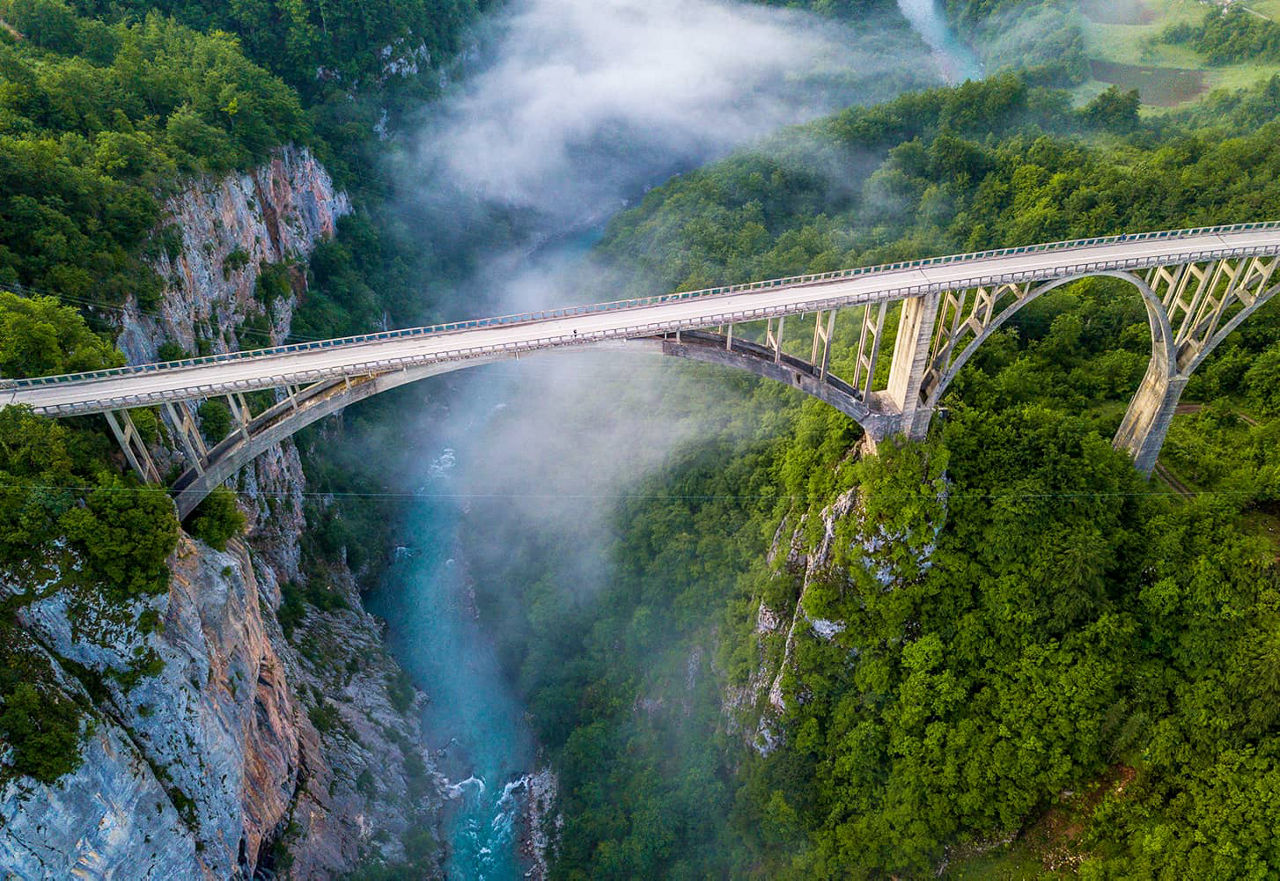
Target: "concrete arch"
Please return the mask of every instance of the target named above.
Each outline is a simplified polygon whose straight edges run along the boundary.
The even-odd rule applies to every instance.
[[[312,386],[277,403],[209,449],[206,460],[184,471],[174,483],[173,491],[180,519],[185,519],[216,488],[271,447],[317,421],[367,398],[426,378],[505,360],[517,360],[513,355],[458,362],[448,362],[373,375],[333,380]],[[815,365],[749,341],[707,332],[689,332],[679,335],[599,342],[550,350],[562,354],[604,350],[669,356],[738,369],[793,387],[840,410],[873,434],[886,418],[872,411],[849,384],[829,374],[824,379]]]
[[[1147,312],[1152,346],[1151,366],[1167,370],[1176,363],[1174,336],[1164,305],[1145,280],[1130,272],[1121,270],[1100,270],[1079,275],[1054,280],[1035,287],[1025,296],[1012,303],[994,317],[985,329],[971,341],[948,367],[928,397],[925,409],[932,410],[938,406],[941,399],[959,372],[981,345],[1023,308],[1040,297],[1064,286],[1091,278],[1115,278],[1133,285],[1141,295]]]
[[[624,345],[635,350],[649,349],[661,354],[738,369],[793,387],[832,406],[856,421],[871,434],[887,418],[873,410],[862,400],[859,392],[846,382],[830,374],[822,377],[818,367],[804,360],[749,341],[696,330],[673,336],[628,341]]]
[[[277,403],[209,449],[207,458],[197,466],[190,467],[179,476],[172,488],[180,519],[185,519],[211,492],[268,449],[322,418],[338,412],[350,405],[382,392],[466,365],[449,364],[426,366],[376,375],[335,380],[310,387]]]
[[[1194,372],[1226,337],[1280,292],[1280,283],[1258,292],[1255,298],[1236,313],[1202,343],[1196,344],[1193,337],[1176,348],[1174,357],[1168,364],[1158,364],[1153,359],[1116,435],[1115,445],[1130,452],[1139,471],[1148,475],[1153,471],[1179,401]],[[1191,352],[1190,359],[1180,363],[1178,355]]]
[[[1231,333],[1263,307],[1280,292],[1280,284],[1275,284],[1257,296],[1253,303],[1244,307],[1218,329],[1192,361],[1188,364],[1183,373],[1188,377],[1196,371],[1207,358]]]

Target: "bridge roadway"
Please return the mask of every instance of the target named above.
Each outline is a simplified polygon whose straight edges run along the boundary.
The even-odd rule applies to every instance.
[[[1157,233],[1036,246],[798,278],[654,298],[564,309],[553,312],[393,332],[159,365],[150,365],[65,377],[0,382],[0,404],[25,404],[44,414],[61,416],[92,413],[315,381],[331,377],[357,376],[427,364],[498,357],[610,339],[633,338],[903,298],[1009,282],[1038,282],[1099,271],[1135,270],[1205,260],[1280,254],[1280,224],[1250,224],[1239,227]]]

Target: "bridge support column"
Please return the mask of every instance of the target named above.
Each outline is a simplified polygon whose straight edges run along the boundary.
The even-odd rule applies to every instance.
[[[202,473],[208,456],[208,450],[188,406],[184,403],[177,406],[171,403],[165,403],[165,409],[169,423],[181,443],[190,464],[198,473]]]
[[[249,425],[252,420],[252,411],[241,393],[233,393],[227,397],[232,416],[245,440],[249,440]]]
[[[932,293],[903,300],[898,333],[895,344],[886,394],[889,402],[900,414],[899,430],[909,438],[919,441],[926,436],[932,411],[922,405],[922,389],[924,377],[929,364],[930,353],[939,306],[939,294]]]
[[[143,481],[150,484],[161,484],[161,478],[148,450],[127,410],[116,411],[106,411],[104,414],[113,433],[121,447],[130,465]]]
[[[825,312],[819,310],[815,316],[815,329],[810,362],[818,368],[818,377],[820,381],[825,381],[829,370],[832,338],[833,336],[837,310],[832,309]]]
[[[1135,468],[1145,476],[1151,476],[1181,395],[1189,381],[1188,376],[1170,376],[1163,365],[1154,359],[1131,403],[1113,442],[1116,448],[1126,450],[1134,459]]]
[[[864,401],[871,401],[874,389],[876,369],[879,359],[884,324],[888,306],[887,301],[876,304],[869,304],[864,307],[861,322],[861,331],[854,366],[854,372],[852,383],[860,392]]]
[[[786,315],[777,318],[776,331],[773,318],[766,321],[766,345],[774,352],[774,364],[781,364],[783,335],[785,325]]]

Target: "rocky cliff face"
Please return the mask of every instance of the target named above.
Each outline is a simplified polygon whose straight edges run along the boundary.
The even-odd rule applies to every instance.
[[[184,537],[172,560],[169,593],[123,607],[71,586],[49,591],[44,584],[0,584],[0,594],[23,598],[19,621],[47,658],[61,688],[90,709],[78,770],[47,786],[25,777],[0,786],[0,867],[18,878],[247,878],[259,873],[310,879],[337,877],[366,860],[393,863],[407,858],[403,841],[413,840],[418,876],[432,874],[430,830],[440,801],[441,783],[423,749],[418,696],[383,649],[378,622],[362,611],[356,581],[345,568],[303,570],[301,548],[305,481],[298,450],[289,442],[263,455],[236,479],[251,529],[224,552]],[[267,318],[272,343],[286,336],[297,296],[305,291],[304,261],[350,205],[307,151],[286,149],[267,165],[248,174],[198,180],[168,203],[169,222],[181,228],[181,247],[156,259],[169,284],[163,303],[151,311],[131,302],[120,336],[121,347],[133,361],[152,358],[165,341],[193,351],[251,345],[245,326]],[[288,271],[288,292],[264,303],[258,279],[284,265]],[[322,595],[324,611],[306,602]],[[177,454],[156,449],[161,462]]]
[[[346,194],[336,190],[328,173],[307,149],[282,148],[271,162],[250,172],[217,178],[199,177],[166,202],[164,217],[156,234],[160,246],[152,264],[167,285],[159,306],[146,307],[132,297],[127,303],[117,343],[132,364],[155,359],[162,343],[173,342],[194,355],[279,344],[287,336],[297,296],[306,290],[305,265],[317,242],[334,234],[338,220],[352,210]],[[261,285],[260,280],[267,267],[283,267],[280,279],[288,285]]]
[[[357,591],[349,576],[339,593],[349,608],[325,613],[309,609],[287,640],[274,613],[282,598],[274,568],[245,542],[234,542],[225,553],[184,538],[173,560],[170,593],[126,608],[105,604],[97,594],[67,588],[27,604],[18,615],[25,631],[44,647],[67,690],[94,704],[92,726],[78,770],[49,787],[27,779],[9,782],[0,792],[0,864],[19,878],[63,878],[78,870],[84,877],[217,878],[251,877],[263,865],[295,878],[330,878],[368,857],[394,861],[404,856],[400,843],[416,822],[432,823],[441,784],[418,745],[423,741],[416,722],[417,696],[409,689],[396,696],[399,672],[382,649],[376,621],[359,610]],[[148,650],[163,664],[158,673],[131,682],[127,674]],[[161,626],[150,634],[131,624],[151,610]]]
[[[840,494],[818,514],[822,528],[815,539],[808,529],[808,515],[784,518],[777,528],[768,558],[776,579],[797,582],[795,604],[774,609],[762,598],[755,611],[755,629],[758,647],[756,662],[746,683],[728,690],[723,705],[730,732],[742,734],[759,753],[766,756],[779,745],[779,722],[789,699],[803,699],[804,685],[796,679],[794,661],[797,645],[804,640],[835,641],[847,628],[846,622],[816,615],[806,602],[816,584],[851,583],[850,568],[860,568],[880,590],[892,590],[902,577],[916,577],[930,566],[934,547],[929,541],[920,546],[907,565],[895,558],[895,550],[912,544],[905,535],[889,534],[882,525],[868,521],[856,486]],[[932,524],[934,536],[942,523]]]
[[[224,554],[184,539],[173,560],[170,593],[125,608],[69,586],[25,606],[18,616],[25,630],[54,657],[62,676],[92,682],[96,734],[78,772],[48,788],[19,783],[5,794],[5,837],[13,848],[23,845],[33,858],[13,868],[22,877],[65,877],[76,866],[93,876],[131,876],[145,867],[149,877],[227,878],[251,873],[262,844],[290,803],[298,776],[301,714],[285,680],[285,664],[273,646],[266,612],[274,584],[269,569],[260,580],[242,543]],[[150,649],[163,664],[160,673],[131,682],[119,675]],[[149,635],[129,625],[150,610],[162,625]],[[57,808],[35,817],[23,804],[46,801]],[[111,829],[97,841],[82,840],[86,831]],[[48,848],[50,837],[62,838],[63,847]]]

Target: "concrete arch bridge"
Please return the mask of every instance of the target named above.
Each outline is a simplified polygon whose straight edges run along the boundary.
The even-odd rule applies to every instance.
[[[1112,277],[1133,285],[1145,302],[1152,338],[1151,362],[1114,441],[1131,453],[1140,472],[1150,474],[1182,391],[1194,371],[1227,335],[1280,291],[1280,221],[1129,235],[1051,243],[441,325],[79,374],[0,382],[0,405],[25,405],[52,417],[104,413],[135,470],[155,484],[161,479],[128,413],[133,408],[158,406],[183,448],[188,466],[172,487],[181,517],[187,516],[207,494],[272,445],[326,415],[380,392],[437,374],[547,350],[577,348],[652,352],[734,367],[797,387],[856,419],[874,441],[899,433],[922,439],[942,395],[978,347],[1024,306],[1058,287],[1089,277]],[[196,402],[226,397],[235,421],[229,437],[206,446],[192,415]],[[838,378],[830,369],[837,313],[852,310],[857,329],[852,374]],[[255,415],[244,401],[246,392],[276,390],[276,404]],[[892,306],[897,317],[890,347],[885,322]],[[809,356],[796,355],[796,327]]]

